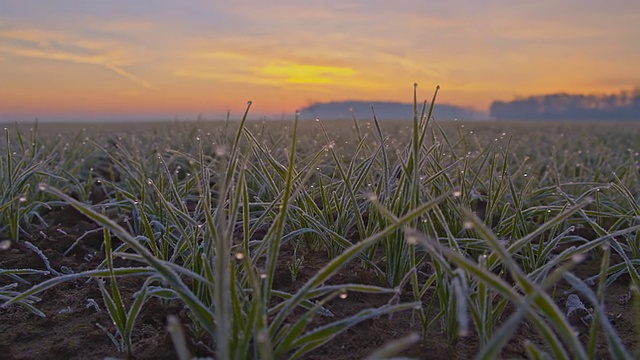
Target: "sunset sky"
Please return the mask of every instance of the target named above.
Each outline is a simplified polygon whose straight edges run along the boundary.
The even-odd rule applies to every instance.
[[[509,0],[385,1],[316,1],[114,0],[110,1],[70,0],[0,0],[0,121],[102,119],[195,117],[201,112],[206,118],[220,117],[228,110],[238,115],[251,99],[253,115],[288,114],[311,103],[342,100],[391,101],[411,102],[414,81],[419,84],[420,98],[430,98],[436,85],[442,86],[438,102],[472,107],[485,112],[493,100],[557,92],[582,93],[607,93],[640,87],[640,0],[565,0],[513,1]]]

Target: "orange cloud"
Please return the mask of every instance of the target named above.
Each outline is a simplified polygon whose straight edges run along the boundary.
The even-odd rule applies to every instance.
[[[37,30],[22,30],[18,31],[0,31],[0,41],[4,40],[5,44],[0,42],[0,53],[6,53],[13,56],[35,58],[47,60],[63,61],[101,66],[112,71],[117,74],[148,89],[154,89],[149,82],[134,74],[125,70],[118,63],[124,62],[116,56],[123,53],[118,50],[113,51],[98,50],[105,45],[92,41],[69,41],[63,35],[55,33],[49,33]],[[64,49],[73,48],[76,52]],[[29,45],[24,45],[25,41]]]

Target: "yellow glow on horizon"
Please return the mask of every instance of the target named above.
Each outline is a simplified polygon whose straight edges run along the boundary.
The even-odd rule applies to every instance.
[[[354,70],[350,68],[318,65],[306,65],[282,62],[270,63],[260,71],[266,75],[270,75],[285,78],[285,82],[297,84],[329,84],[338,82],[342,79],[349,77],[355,74]]]

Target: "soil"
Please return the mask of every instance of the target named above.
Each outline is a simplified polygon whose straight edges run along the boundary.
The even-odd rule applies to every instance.
[[[42,300],[35,305],[47,316],[42,319],[19,305],[0,309],[0,358],[8,360],[30,359],[102,359],[106,357],[126,358],[126,354],[119,352],[97,323],[113,333],[114,328],[106,312],[98,284],[93,280],[82,279],[61,284],[38,294]],[[57,271],[67,268],[81,271],[93,269],[104,259],[101,252],[102,234],[95,225],[69,207],[47,213],[45,218],[50,226],[36,231],[27,240],[43,252]],[[364,358],[381,345],[412,332],[420,333],[421,329],[418,318],[409,311],[364,322],[351,328],[327,344],[307,355],[304,359],[355,359]],[[145,304],[134,326],[132,359],[177,359],[172,343],[166,329],[166,319],[169,314],[178,315],[184,325],[188,320],[182,305],[163,302],[153,298]],[[436,323],[421,343],[410,348],[402,355],[423,359],[468,359],[478,352],[478,339],[473,333],[449,346],[446,336]],[[633,314],[632,301],[626,301],[629,287],[628,279],[621,278],[608,288],[606,295],[606,305],[616,329],[630,352],[638,348],[638,335]],[[278,289],[292,291],[298,288],[328,261],[326,253],[299,248],[297,256],[304,255],[303,267],[294,282],[287,267],[294,251],[290,245],[282,247],[281,263],[273,286]],[[390,296],[349,293],[348,297],[331,301],[326,307],[337,316],[332,320],[354,314],[363,309],[381,306],[389,302]],[[0,269],[26,268],[46,270],[43,260],[23,242],[13,243],[9,250],[0,251]],[[331,279],[330,283],[363,283],[383,285],[383,281],[354,261]],[[522,326],[501,353],[504,358],[525,358],[524,344],[526,339],[539,344],[538,335],[526,326]],[[594,258],[582,262],[574,273],[582,278],[597,274],[600,265],[598,259]],[[141,287],[141,279],[123,278],[117,281],[126,299]],[[551,292],[563,310],[568,284],[561,283]],[[52,275],[30,275],[23,277],[35,285]],[[609,358],[606,344],[603,339],[598,346],[598,358]],[[190,344],[197,356],[213,356],[207,349]],[[0,287],[15,281],[3,275],[0,279]],[[88,306],[88,299],[94,299],[100,310],[93,306]],[[66,254],[68,248],[84,235],[83,239]],[[18,290],[27,290],[32,285],[20,284]],[[321,324],[325,320],[319,318],[313,323]],[[411,300],[408,291],[404,300]]]

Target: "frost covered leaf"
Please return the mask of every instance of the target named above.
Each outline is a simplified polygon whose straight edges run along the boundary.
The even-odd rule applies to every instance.
[[[576,326],[582,325],[585,326],[589,326],[593,318],[591,313],[585,306],[579,297],[574,294],[568,296],[566,303],[567,312],[566,315],[571,325]]]

